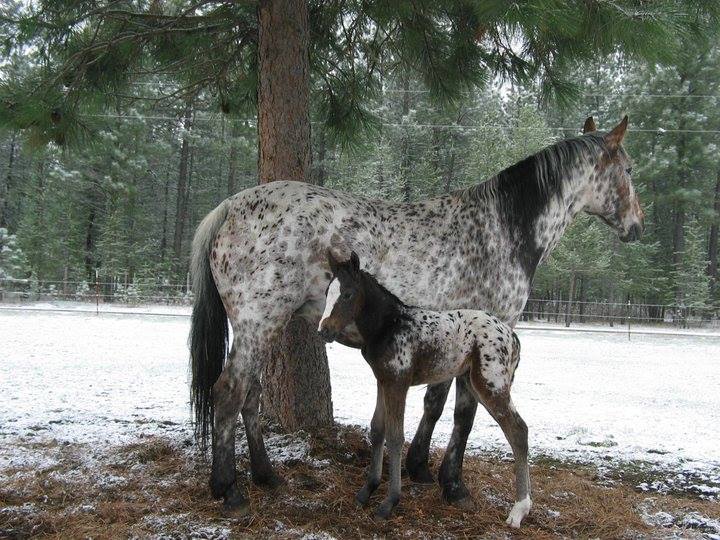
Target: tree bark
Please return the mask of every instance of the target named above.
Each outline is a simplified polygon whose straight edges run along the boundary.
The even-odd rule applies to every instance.
[[[720,219],[720,170],[718,170],[716,180],[714,195],[714,204],[713,208],[715,213],[712,224],[710,228],[708,248],[708,274],[710,278],[710,295],[712,300],[716,301],[716,294],[718,290],[718,248],[718,223]]]
[[[259,156],[258,160],[259,182],[265,183],[277,180],[308,181],[310,176],[311,156],[309,46],[309,31],[308,8],[306,0],[261,0],[258,7],[259,29],[258,57],[259,67],[258,115]],[[333,423],[329,368],[324,345],[311,325],[303,319],[292,319],[280,340],[274,343],[263,374],[263,413],[275,421],[285,430],[310,429],[329,426]]]
[[[565,308],[565,326],[568,327],[570,326],[572,315],[572,303],[574,299],[576,279],[576,275],[572,272],[570,280],[570,287],[567,302]]]
[[[403,198],[405,202],[410,202],[412,198],[411,184],[410,179],[410,139],[409,128],[406,126],[402,144],[403,152],[401,162],[401,166],[400,177],[402,178]],[[403,118],[407,117],[409,113],[410,100],[409,85],[409,76],[405,75],[403,82],[403,91],[402,114]],[[407,122],[403,119],[403,123]]]
[[[327,178],[326,161],[327,146],[326,141],[326,135],[324,130],[321,130],[319,139],[317,157],[317,161],[315,164],[315,170],[314,183],[320,186],[324,186]]]
[[[185,109],[183,122],[184,132],[181,147],[177,189],[176,200],[176,211],[174,232],[173,239],[173,251],[174,259],[173,264],[177,272],[180,268],[180,263],[183,253],[182,248],[184,231],[188,213],[187,202],[187,190],[190,150],[190,141],[187,133],[192,127],[192,103],[188,102]]]
[[[236,122],[233,126],[231,133],[231,143],[229,161],[227,188],[227,195],[230,196],[234,195],[237,191],[237,171],[239,148],[238,149],[237,137],[239,132]]]
[[[0,186],[0,227],[8,229],[9,221],[8,215],[10,190],[12,186],[13,180],[14,165],[16,153],[16,143],[17,133],[14,131],[10,142],[8,164],[4,182]]]

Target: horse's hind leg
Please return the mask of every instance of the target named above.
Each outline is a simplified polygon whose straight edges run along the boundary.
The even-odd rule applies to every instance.
[[[420,423],[408,450],[406,461],[406,469],[411,480],[420,483],[430,483],[434,481],[429,466],[429,451],[433,430],[442,413],[452,381],[445,382],[428,386],[424,399],[424,412]]]
[[[468,373],[456,378],[456,396],[454,416],[454,427],[439,472],[438,479],[442,489],[443,498],[450,503],[461,505],[473,505],[472,500],[462,478],[462,468],[468,437],[472,428],[477,408],[477,401],[473,394]]]
[[[244,489],[238,483],[235,460],[235,436],[238,413],[244,402],[248,393],[252,379],[240,357],[240,350],[236,341],[232,348],[228,362],[213,387],[214,415],[214,420],[212,447],[212,470],[210,484],[212,495],[217,498],[224,498],[226,508],[239,512],[246,512],[248,508],[248,503],[244,493]]]
[[[266,451],[259,418],[259,407],[261,392],[261,386],[258,378],[253,376],[248,393],[241,410],[248,443],[252,479],[255,484],[276,487],[282,483],[282,479],[274,472]]]
[[[378,382],[377,391],[376,406],[371,423],[370,439],[371,443],[372,451],[371,463],[368,470],[366,482],[356,495],[356,499],[357,503],[364,506],[379,485],[381,480],[383,455],[383,449],[385,437],[385,407],[382,387]]]

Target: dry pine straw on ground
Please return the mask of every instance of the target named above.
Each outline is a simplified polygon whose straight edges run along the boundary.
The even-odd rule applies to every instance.
[[[512,503],[513,470],[511,461],[466,456],[464,478],[475,499],[475,509],[465,510],[443,504],[438,486],[416,486],[404,479],[403,497],[394,517],[386,522],[373,521],[372,512],[384,495],[387,484],[383,483],[367,508],[357,509],[353,495],[361,487],[370,455],[365,433],[357,428],[340,427],[310,438],[311,457],[277,467],[287,483],[273,491],[249,485],[252,513],[239,519],[224,514],[220,503],[211,499],[207,488],[208,466],[199,454],[169,438],[158,437],[122,447],[109,447],[88,461],[88,448],[72,445],[30,444],[27,452],[44,452],[54,457],[57,463],[47,468],[6,470],[0,488],[0,537],[93,538],[143,537],[162,534],[166,537],[185,537],[193,534],[208,538],[229,536],[296,538],[308,533],[325,533],[340,538],[369,537],[414,537],[554,538],[558,537],[601,538],[658,537],[664,530],[649,528],[642,520],[637,509],[648,497],[621,483],[608,487],[599,484],[593,469],[557,464],[536,464],[531,468],[534,508],[519,531],[512,531],[503,524]],[[654,507],[670,513],[696,511],[713,518],[720,517],[719,503],[674,496],[655,496]],[[432,456],[435,470],[441,456],[438,452]]]

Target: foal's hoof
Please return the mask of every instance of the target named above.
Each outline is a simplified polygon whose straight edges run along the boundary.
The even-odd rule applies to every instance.
[[[519,528],[523,519],[528,515],[532,506],[532,502],[529,496],[515,503],[506,521],[506,524],[513,528]]]
[[[242,491],[237,485],[237,483],[233,483],[226,492],[224,497],[223,512],[227,515],[233,517],[241,517],[247,515],[250,511],[250,507],[248,499],[245,496]]]

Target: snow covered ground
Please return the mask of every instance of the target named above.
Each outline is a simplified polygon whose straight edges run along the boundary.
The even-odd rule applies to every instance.
[[[690,337],[639,335],[589,334],[527,329],[519,331],[523,352],[513,391],[515,403],[529,425],[531,453],[608,465],[638,461],[653,464],[697,484],[697,491],[716,498],[720,481],[720,339],[713,337]],[[13,440],[52,440],[110,444],[130,442],[142,434],[176,430],[179,436],[188,436],[187,339],[189,319],[156,315],[124,315],[31,311],[0,311],[0,469],[33,458],[13,452]],[[376,399],[373,375],[358,352],[332,343],[328,348],[336,420],[368,425]],[[508,451],[500,430],[485,412],[479,409],[469,443],[470,451]],[[409,395],[405,433],[411,437],[422,413],[423,388],[414,388]],[[453,391],[436,431],[435,444],[444,446],[452,428]],[[148,310],[186,314],[188,309],[159,306]]]

